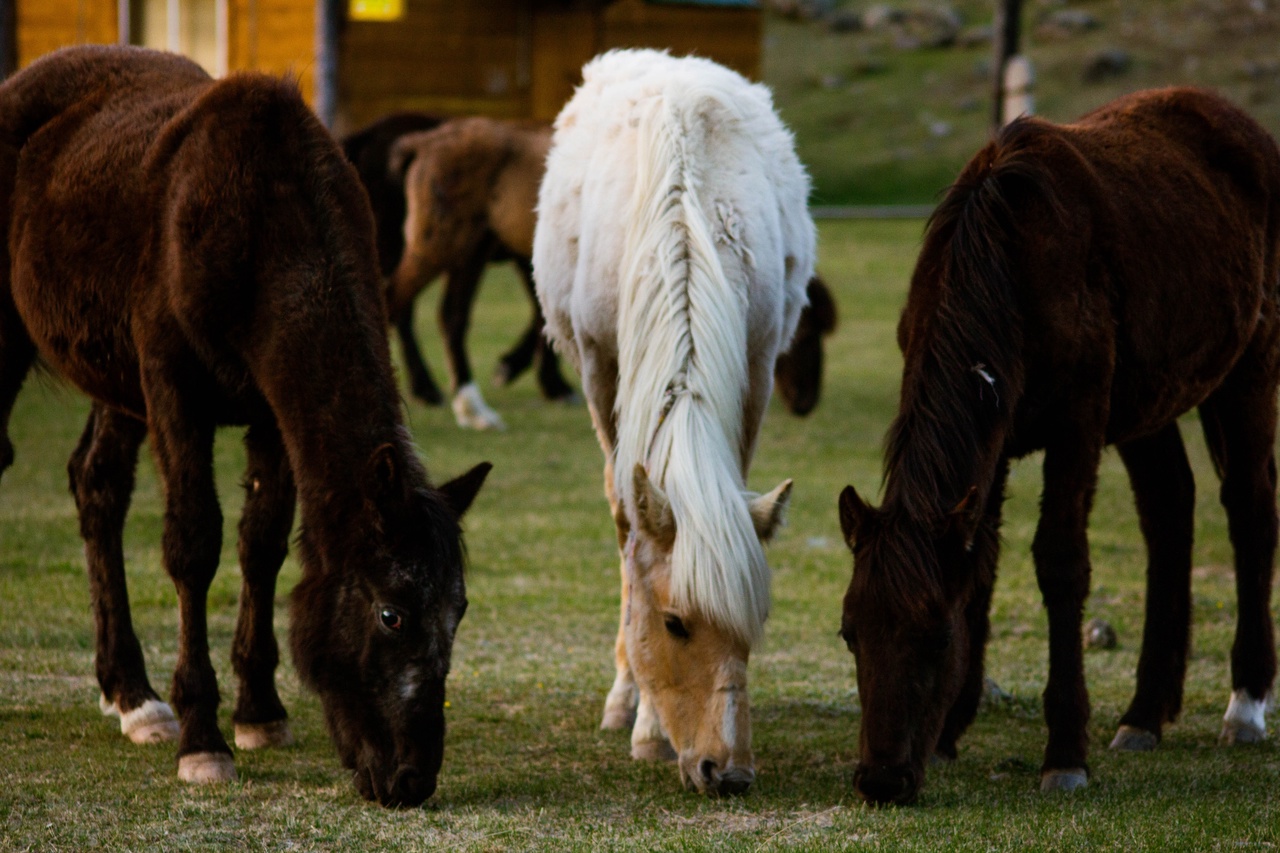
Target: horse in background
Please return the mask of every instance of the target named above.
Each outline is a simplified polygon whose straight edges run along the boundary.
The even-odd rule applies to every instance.
[[[455,394],[453,406],[460,425],[483,428],[502,425],[501,417],[488,406],[473,381],[464,343],[473,302],[485,264],[502,260],[513,261],[533,299],[536,311],[519,343],[501,357],[495,376],[500,385],[509,383],[537,360],[539,385],[548,400],[570,400],[575,394],[560,372],[558,358],[543,334],[544,321],[534,293],[530,269],[535,212],[525,200],[535,198],[543,168],[534,169],[524,151],[544,159],[551,129],[535,122],[479,118],[441,119],[414,113],[391,114],[343,140],[344,150],[355,165],[371,198],[378,234],[379,256],[384,275],[392,279],[406,252],[406,230],[415,268],[403,278],[396,279],[388,295],[415,397],[434,405],[444,400],[425,365],[412,325],[413,300],[443,269],[447,270],[439,317]],[[790,411],[801,416],[809,414],[819,401],[823,371],[823,338],[835,330],[836,312],[833,296],[817,275],[807,284],[808,299],[790,350],[778,358],[774,386]]]
[[[1148,556],[1145,622],[1135,692],[1111,746],[1122,750],[1152,750],[1181,708],[1190,633],[1194,482],[1176,418],[1196,406],[1220,484],[1235,556],[1238,614],[1223,742],[1252,742],[1265,737],[1264,708],[1277,669],[1270,602],[1277,529],[1274,444],[1280,364],[1280,153],[1269,135],[1242,111],[1207,91],[1167,89],[1125,96],[1069,125],[1020,118],[971,159],[931,219],[897,333],[905,362],[899,411],[888,434],[883,506],[871,509],[848,487],[838,501],[842,528],[854,555],[854,571],[843,605],[842,634],[855,657],[862,718],[855,788],[870,802],[911,802],[933,754],[950,760],[978,705],[1006,479],[1010,461],[1043,448],[1042,515],[1031,547],[1049,623],[1049,672],[1043,700],[1049,735],[1040,776],[1042,790],[1069,790],[1086,785],[1088,701],[1084,680],[1081,622],[1090,576],[1087,526],[1101,449],[1114,443],[1131,479]]]
[[[292,83],[249,73],[214,81],[196,64],[176,55],[128,47],[77,47],[52,53],[0,84],[0,216],[6,236],[0,267],[0,472],[14,459],[7,426],[17,394],[36,358],[94,399],[91,415],[68,467],[88,563],[102,710],[120,717],[122,731],[136,742],[178,739],[178,777],[192,783],[235,779],[232,753],[217,725],[218,687],[208,648],[206,601],[221,549],[222,519],[214,483],[213,438],[218,425],[244,424],[248,466],[238,545],[243,581],[232,659],[239,686],[233,721],[241,750],[286,744],[293,739],[273,680],[279,654],[272,627],[275,586],[298,503],[302,516],[298,543],[303,576],[293,593],[291,644],[300,679],[320,695],[330,733],[361,794],[387,805],[417,805],[434,792],[443,754],[445,683],[455,631],[466,607],[460,520],[488,473],[487,463],[438,488],[432,485],[409,440],[392,372],[368,204],[351,168]],[[164,493],[163,563],[178,592],[180,636],[170,707],[152,690],[130,616],[121,539],[140,445],[149,436]]]
[[[511,132],[485,133],[504,128],[508,123],[457,125],[471,120],[451,120],[415,113],[397,113],[384,118],[342,140],[343,150],[356,167],[371,200],[377,230],[379,260],[384,277],[390,282],[404,258],[410,203],[406,193],[406,172],[414,171],[414,221],[420,229],[409,241],[417,258],[432,254],[403,295],[388,288],[388,301],[396,303],[391,315],[399,337],[413,395],[429,405],[439,405],[444,399],[426,364],[413,327],[413,303],[416,295],[444,271],[446,280],[438,314],[451,381],[454,413],[461,427],[502,428],[502,418],[487,405],[474,382],[465,344],[473,302],[486,264],[506,260],[514,262],[535,309],[528,327],[516,345],[501,357],[495,376],[499,384],[508,384],[537,361],[539,386],[547,400],[571,400],[575,393],[560,372],[558,358],[543,336],[544,322],[533,289],[529,261],[536,182],[517,196],[493,186],[498,181],[511,186],[512,163],[504,162],[521,131],[513,125]],[[548,126],[525,122],[522,127],[544,156],[550,133]],[[528,218],[526,237],[515,231],[515,249],[503,242],[513,234],[489,225]],[[449,245],[436,248],[430,241],[445,240]],[[525,164],[517,158],[515,169]]]
[[[754,781],[746,671],[749,653],[763,631],[770,604],[770,576],[762,546],[779,524],[792,487],[789,479],[763,497],[746,491],[746,477],[770,393],[775,361],[795,333],[814,259],[816,231],[807,211],[809,182],[766,88],[706,59],[678,58],[647,49],[606,52],[583,67],[583,83],[559,115],[539,199],[533,259],[535,279],[552,339],[577,368],[605,459],[605,483],[622,557],[622,617],[615,649],[617,674],[605,706],[603,728],[632,728],[631,755],[638,759],[675,758],[685,786],[707,793],[741,793]]]

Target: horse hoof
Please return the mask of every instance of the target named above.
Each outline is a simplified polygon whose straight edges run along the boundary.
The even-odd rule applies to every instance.
[[[600,726],[601,730],[629,730],[635,725],[635,711],[628,707],[618,707],[614,708],[606,707]]]
[[[661,740],[650,740],[633,743],[631,749],[631,756],[634,760],[642,761],[668,762],[677,760],[677,754],[666,739]]]
[[[1265,713],[1267,708],[1267,699],[1253,699],[1244,688],[1233,691],[1225,714],[1223,728],[1219,740],[1222,745],[1250,744],[1258,743],[1266,739]]]
[[[121,730],[134,744],[152,744],[173,741],[179,737],[180,728],[172,709],[168,704],[156,699],[148,699],[139,707],[121,714],[117,705],[107,700],[105,696],[100,696],[100,709],[104,715],[120,717],[121,723]]]
[[[487,405],[474,383],[468,383],[460,388],[453,398],[452,407],[458,427],[480,430],[505,430],[506,426],[501,417],[492,408]]]
[[[1126,725],[1121,725],[1110,745],[1111,749],[1124,751],[1147,752],[1154,750],[1158,746],[1159,738],[1155,733],[1132,726]]]
[[[1087,772],[1083,769],[1067,769],[1065,770],[1051,770],[1042,772],[1040,790],[1045,793],[1052,792],[1067,792],[1086,787],[1087,783]]]
[[[1226,721],[1219,737],[1219,744],[1227,746],[1262,743],[1266,738],[1265,729],[1261,729],[1246,722]]]
[[[296,743],[286,719],[267,723],[245,724],[234,724],[234,738],[237,749],[252,750],[269,747],[284,747]]]
[[[583,396],[576,391],[570,390],[562,394],[557,395],[551,398],[552,401],[567,407],[575,407],[581,405],[584,401]]]
[[[214,783],[236,781],[237,775],[232,757],[228,754],[220,752],[202,752],[180,756],[178,764],[178,777],[181,781],[194,784]]]

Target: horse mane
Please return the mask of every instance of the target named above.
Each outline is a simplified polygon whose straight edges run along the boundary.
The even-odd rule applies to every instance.
[[[1031,150],[1053,129],[1035,119],[1020,119],[1007,127],[970,162],[928,221],[923,248],[898,332],[906,362],[898,414],[888,433],[885,460],[886,504],[935,530],[975,487],[968,510],[976,511],[985,505],[989,485],[1023,387],[1023,335],[1015,268],[1021,239],[1019,225],[1030,206],[1045,206],[1056,218],[1062,215],[1041,151]]]
[[[761,634],[769,606],[770,575],[746,502],[739,450],[742,440],[744,403],[748,387],[746,294],[743,286],[728,276],[717,251],[713,231],[699,194],[701,154],[713,120],[742,124],[729,83],[713,78],[692,81],[669,78],[660,93],[641,106],[636,178],[620,274],[618,320],[619,385],[616,400],[618,436],[614,467],[616,492],[627,507],[635,507],[632,471],[641,462],[669,499],[677,529],[671,560],[671,592],[676,607],[696,606],[717,623],[752,643]]]

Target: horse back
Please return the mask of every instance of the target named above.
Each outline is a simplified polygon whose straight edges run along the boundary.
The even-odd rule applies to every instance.
[[[45,361],[97,399],[142,414],[144,409],[138,365],[144,352],[167,359],[189,356],[196,368],[192,382],[207,382],[209,394],[223,399],[252,398],[254,349],[269,338],[272,321],[307,307],[304,291],[280,283],[310,273],[321,282],[335,257],[356,268],[372,256],[372,228],[367,201],[336,146],[301,99],[295,84],[259,75],[237,75],[215,82],[186,60],[149,51],[115,48],[66,50],[14,77],[0,92],[0,128],[34,128],[21,142],[7,203],[14,303]],[[380,312],[375,270],[361,270],[369,280],[365,314]],[[42,100],[32,93],[48,81],[51,94]]]
[[[943,283],[957,266],[979,267],[997,254],[1008,267],[1008,293],[984,300],[1003,324],[1018,326],[1026,381],[1020,429],[1023,450],[1042,445],[1040,433],[1065,416],[1065,406],[1108,411],[1107,440],[1118,441],[1148,432],[1202,402],[1250,346],[1268,351],[1274,369],[1277,323],[1274,307],[1280,269],[1280,156],[1271,137],[1243,112],[1217,96],[1197,90],[1169,89],[1127,95],[1071,124],[1059,125],[1036,119],[1015,121],[967,165],[927,234],[898,336],[910,362],[924,352],[945,296]],[[984,227],[960,227],[983,217],[989,218]]]

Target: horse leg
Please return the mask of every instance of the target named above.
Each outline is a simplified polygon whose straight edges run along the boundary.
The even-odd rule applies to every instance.
[[[530,324],[518,345],[501,358],[498,372],[499,384],[507,384],[528,367],[536,356],[538,363],[538,382],[544,398],[555,401],[572,401],[576,396],[574,390],[564,378],[560,370],[558,355],[545,334],[545,320],[533,280],[530,260],[516,257],[515,262],[533,307],[533,314]]]
[[[539,346],[539,339],[542,335],[544,323],[532,280],[531,262],[523,258],[513,258],[526,290],[530,293],[535,309],[535,314],[525,332],[513,347],[500,357],[494,378],[495,384],[499,386],[505,386],[511,383],[521,374],[532,365]]]
[[[239,682],[234,718],[236,747],[243,749],[288,745],[293,742],[285,710],[276,691],[275,673],[279,657],[272,621],[277,576],[287,551],[295,504],[295,487],[279,432],[274,424],[251,426],[244,438],[249,461],[244,484],[246,495],[239,531],[239,555],[243,581],[232,659]]]
[[[437,406],[443,404],[443,394],[433,379],[422,354],[415,333],[413,319],[416,301],[411,300],[395,320],[394,324],[400,341],[404,363],[409,376],[411,390],[414,396],[429,406]]]
[[[1081,620],[1090,580],[1087,526],[1096,480],[1096,471],[1101,451],[1101,430],[1079,422],[1067,433],[1077,437],[1046,447],[1043,466],[1042,512],[1032,546],[1038,582],[1048,616],[1050,650],[1048,680],[1043,696],[1048,738],[1041,774],[1041,791],[1070,790],[1087,785],[1087,724],[1090,712],[1084,676]]]
[[[237,777],[230,749],[216,725],[219,696],[216,675],[209,657],[206,610],[208,589],[216,571],[221,547],[222,519],[213,477],[214,420],[193,393],[183,392],[191,376],[191,362],[171,356],[143,358],[143,388],[147,403],[152,448],[165,492],[163,555],[165,567],[177,589],[180,627],[178,659],[170,699],[180,717],[178,778],[186,782],[228,781]]]
[[[452,407],[459,427],[478,429],[506,429],[500,416],[487,404],[473,379],[465,345],[472,307],[481,277],[493,250],[493,237],[488,237],[481,245],[462,265],[448,272],[439,315],[439,324],[445,340],[453,394]]]
[[[0,477],[14,460],[14,449],[9,436],[9,425],[12,408],[35,357],[35,348],[19,317],[8,288],[8,264],[0,272],[0,281],[5,286],[0,292]],[[7,252],[2,252],[0,256],[7,257]]]
[[[1153,750],[1161,738],[1163,724],[1174,721],[1181,709],[1183,687],[1190,636],[1191,606],[1190,592],[1195,494],[1194,477],[1175,421],[1153,435],[1120,444],[1118,448],[1129,475],[1148,552],[1146,603],[1143,634],[1135,695],[1110,746],[1114,749],[1141,751]]]
[[[146,434],[145,423],[95,404],[68,466],[69,485],[78,509],[81,534],[84,541],[95,627],[95,670],[101,690],[100,707],[105,715],[120,717],[121,732],[135,743],[154,743],[177,739],[179,730],[172,708],[161,700],[147,679],[143,653],[132,626],[124,563],[122,535],[133,489],[138,450]]]
[[[989,611],[1000,547],[999,533],[1009,461],[1002,457],[988,494],[983,519],[976,531],[970,552],[974,561],[973,575],[976,587],[966,607],[965,615],[967,630],[967,667],[965,680],[955,702],[946,717],[935,755],[945,760],[954,760],[957,754],[956,743],[975,719],[984,689],[984,659],[989,630]]]
[[[1276,425],[1276,379],[1272,372],[1260,368],[1258,361],[1246,354],[1224,384],[1200,406],[1205,435],[1221,479],[1220,499],[1226,511],[1235,560],[1237,600],[1237,624],[1232,650],[1232,693],[1224,719],[1221,741],[1228,744],[1258,742],[1266,737],[1264,713],[1276,672],[1276,655],[1270,609],[1273,563],[1277,542],[1276,485],[1277,477],[1274,447]]]

